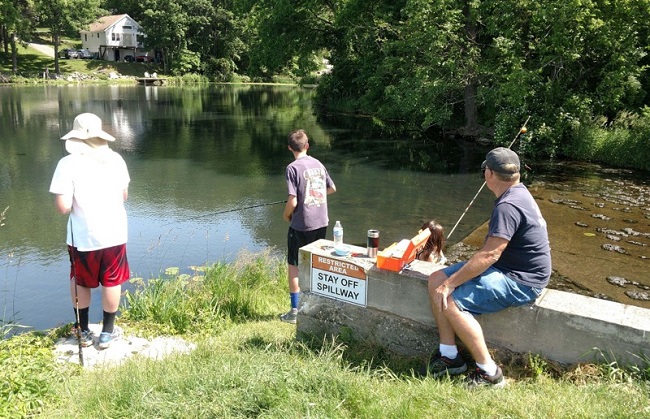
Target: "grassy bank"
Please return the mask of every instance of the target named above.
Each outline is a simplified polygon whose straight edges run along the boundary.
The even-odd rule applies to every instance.
[[[83,74],[88,76],[105,74],[107,78],[110,72],[132,77],[141,77],[146,72],[160,71],[158,67],[149,63],[117,63],[108,61],[88,59],[67,59],[59,58],[59,64],[60,72],[64,77],[77,73]],[[47,56],[28,46],[18,45],[18,67],[16,76],[11,76],[12,68],[11,53],[0,52],[0,73],[12,82],[20,82],[24,80],[34,81],[43,79],[43,73],[47,67],[49,72],[54,73],[54,58]]]
[[[637,114],[622,112],[613,121],[608,121],[604,118],[597,118],[593,120],[581,123],[575,123],[572,128],[573,139],[562,147],[562,152],[569,158],[580,161],[589,161],[598,162],[617,167],[640,169],[650,172],[650,108],[645,107]]]
[[[330,418],[375,417],[421,418],[426,417],[642,417],[650,414],[650,370],[628,370],[612,365],[581,365],[563,369],[535,356],[523,356],[524,363],[504,366],[510,381],[506,390],[496,391],[489,389],[469,392],[456,380],[439,380],[413,375],[409,362],[363,344],[342,339],[333,341],[298,342],[295,338],[295,327],[278,321],[277,316],[288,306],[285,262],[266,254],[242,256],[233,264],[216,264],[203,274],[165,277],[142,286],[125,298],[129,305],[118,320],[127,332],[143,336],[174,334],[197,343],[197,349],[191,354],[172,356],[162,361],[135,358],[118,367],[86,371],[72,365],[56,365],[51,350],[56,337],[67,332],[70,326],[44,333],[30,333],[0,341],[0,417],[20,417],[36,414],[49,418],[88,417],[326,417]]]

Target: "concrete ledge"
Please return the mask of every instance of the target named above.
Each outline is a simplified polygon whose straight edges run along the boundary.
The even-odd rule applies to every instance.
[[[427,279],[430,273],[442,267],[430,263],[415,261],[410,268],[399,273],[377,269],[373,260],[365,257],[338,257],[327,247],[333,244],[327,240],[321,240],[301,248],[299,269],[302,294],[297,328],[298,335],[323,336],[344,333],[351,334],[354,339],[368,341],[381,346],[392,352],[408,356],[425,357],[438,347],[438,338],[428,296]],[[476,317],[482,326],[488,344],[516,352],[538,354],[545,358],[563,363],[590,362],[604,360],[643,366],[645,362],[639,355],[650,356],[650,310],[554,290],[547,289],[534,304]],[[312,291],[312,256],[323,256],[327,259],[353,264],[361,268],[367,276],[365,286],[367,297],[366,305],[353,304]],[[353,247],[353,252],[365,253],[365,249]]]

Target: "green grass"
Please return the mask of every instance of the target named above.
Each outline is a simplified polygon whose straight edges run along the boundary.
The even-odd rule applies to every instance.
[[[43,417],[103,417],[126,418],[175,417],[259,417],[276,418],[299,417],[344,418],[515,417],[561,418],[568,417],[641,417],[650,414],[647,383],[617,382],[601,377],[592,381],[578,384],[567,379],[553,379],[546,376],[514,383],[504,390],[487,389],[469,392],[455,380],[422,379],[378,367],[352,365],[345,360],[346,345],[327,343],[315,349],[294,339],[294,327],[273,320],[235,325],[217,336],[206,336],[199,341],[198,349],[189,355],[171,357],[162,362],[141,359],[132,361],[121,367],[86,373],[72,378],[54,389],[56,404],[45,406]]]
[[[107,75],[110,72],[115,72],[125,76],[142,77],[145,71],[150,73],[155,72],[161,73],[160,66],[150,63],[125,63],[100,60],[68,59],[59,58],[59,70],[62,75],[68,75],[76,72],[87,74],[98,74],[102,73]],[[18,45],[17,75],[23,78],[34,79],[40,79],[45,68],[48,68],[50,72],[54,72],[54,58],[49,57],[30,47],[26,47]],[[0,53],[0,74],[7,76],[11,75],[12,69],[12,61],[10,52],[5,54],[2,50]],[[76,44],[72,42],[64,41],[59,49],[70,48],[80,48],[81,44]],[[47,45],[47,40],[36,40]]]
[[[134,357],[120,366],[86,371],[71,365],[62,366],[55,363],[51,349],[56,337],[69,332],[69,325],[46,334],[29,333],[0,341],[0,417],[21,417],[33,415],[50,418],[93,417],[131,418],[291,417],[351,418],[495,417],[557,418],[572,417],[647,417],[650,413],[650,364],[644,369],[623,369],[614,363],[607,365],[584,364],[565,369],[539,357],[522,355],[517,362],[508,362],[504,367],[510,382],[505,390],[486,389],[470,392],[463,387],[459,379],[436,380],[414,376],[409,364],[376,348],[341,337],[336,340],[296,340],[295,326],[282,323],[276,318],[288,305],[285,262],[268,254],[243,255],[233,264],[215,264],[203,273],[198,268],[194,275],[178,275],[172,270],[164,277],[127,295],[129,307],[118,320],[128,333],[150,336],[162,333],[179,335],[198,344],[191,354],[171,356],[162,361]]]

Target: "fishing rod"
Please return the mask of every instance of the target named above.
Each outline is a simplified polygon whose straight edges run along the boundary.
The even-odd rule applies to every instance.
[[[81,367],[84,367],[82,336],[82,332],[80,320],[79,307],[78,289],[74,256],[75,249],[74,244],[74,236],[71,215],[70,213],[68,221],[70,229],[71,239],[71,251],[70,249],[71,266],[74,284],[75,298],[76,329],[79,356],[79,360]],[[59,141],[61,145],[63,157],[66,155],[64,141]],[[61,127],[59,121],[59,139],[61,136]]]
[[[486,182],[485,180],[475,195],[461,215],[457,222],[451,230],[447,237],[447,241],[449,239],[469,209],[485,186]],[[507,148],[510,149],[515,142],[520,136],[522,134],[526,133],[527,131],[526,125],[530,118],[530,115],[528,117],[514,138],[510,143]]]
[[[75,294],[76,318],[77,328],[76,326],[79,355],[79,361],[81,366],[84,367],[82,336],[83,331],[82,331],[80,322],[79,305],[78,290],[76,272],[75,262],[74,257],[75,250],[74,243],[74,237],[72,229],[72,221],[70,217],[69,219],[71,235],[71,251],[72,269],[74,284]]]
[[[288,202],[285,200],[280,200],[282,201],[277,201],[259,204],[236,208],[209,213],[187,218],[186,220],[191,220],[208,217],[231,212],[235,212],[259,207],[274,205]]]

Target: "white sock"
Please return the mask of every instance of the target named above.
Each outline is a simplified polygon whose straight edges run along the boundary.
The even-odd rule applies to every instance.
[[[484,371],[485,371],[486,374],[490,376],[494,376],[495,375],[497,371],[497,366],[492,359],[490,362],[486,364],[482,364],[476,363],[477,367]]]
[[[441,344],[440,343],[439,348],[441,355],[450,359],[455,359],[458,355],[458,350],[456,345],[449,345]]]

